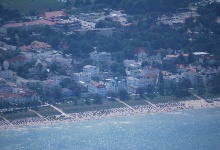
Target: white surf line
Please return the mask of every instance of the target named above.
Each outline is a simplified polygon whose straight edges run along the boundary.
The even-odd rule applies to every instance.
[[[11,122],[2,116],[1,116],[4,120],[5,121],[11,125],[14,126]]]
[[[50,106],[61,113],[62,114],[66,115],[66,113],[60,109],[52,105],[45,102],[45,104]]]
[[[116,98],[117,101],[123,104],[134,111],[136,111],[133,107],[122,101],[118,98]]]
[[[36,114],[37,115],[39,116],[37,117],[45,117],[43,116],[37,112],[29,108],[28,110]]]

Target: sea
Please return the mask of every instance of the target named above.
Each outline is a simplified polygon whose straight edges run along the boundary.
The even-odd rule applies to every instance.
[[[186,110],[176,112],[141,115],[118,117],[78,122],[57,124],[37,126],[27,127],[16,129],[0,130],[0,150],[220,150],[220,108],[207,108],[209,109]]]

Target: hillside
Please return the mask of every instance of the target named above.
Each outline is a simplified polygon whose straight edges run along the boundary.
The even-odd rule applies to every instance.
[[[63,2],[58,2],[58,0],[0,0],[0,5],[3,5],[5,7],[15,9],[15,8],[19,10],[20,12],[25,13],[29,11],[30,9],[34,9],[38,11],[38,12],[42,12],[50,10],[55,10],[63,8],[65,5],[65,3]],[[74,3],[75,0],[70,0],[71,3]]]

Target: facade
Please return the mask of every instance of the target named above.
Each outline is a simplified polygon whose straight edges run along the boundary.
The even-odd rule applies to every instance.
[[[92,82],[91,80],[89,84],[88,85],[88,92],[92,94],[98,94],[102,96],[105,96],[107,92],[106,90],[106,86],[97,82],[92,80]]]
[[[79,81],[88,82],[91,80],[91,73],[81,72],[79,73],[73,73],[73,78],[75,81]]]
[[[111,61],[111,53],[105,52],[99,52],[95,51],[91,53],[90,54],[90,58],[95,61],[100,62],[106,62]]]
[[[8,84],[1,84],[0,87],[0,94],[7,93],[12,93],[13,92],[13,88]]]
[[[10,70],[3,70],[5,71],[0,71],[0,77],[6,79],[13,79],[15,76],[16,75],[15,72],[14,72]]]
[[[82,35],[84,35],[88,32],[94,33],[104,36],[111,37],[113,33],[113,29],[111,28],[102,28],[98,29],[85,29],[75,30],[73,31]]]
[[[91,75],[91,77],[96,76],[100,75],[99,74],[99,67],[94,66],[90,65],[87,65],[83,67],[83,72],[86,73],[90,73]]]
[[[139,79],[134,77],[127,77],[127,87],[129,92],[131,92],[135,93],[138,87],[139,88],[145,87],[149,85],[153,85],[155,84],[155,80],[152,78],[143,78]]]
[[[23,94],[14,94],[4,93],[3,95],[2,93],[3,99],[4,101],[9,103],[12,104],[21,104],[35,101],[39,100],[39,96],[34,93],[25,94],[21,93]]]
[[[120,79],[115,78],[113,79],[112,79],[108,82],[106,86],[107,90],[107,92],[111,92],[116,94],[120,92],[119,91],[123,90],[127,90],[126,81],[125,79],[120,80]]]

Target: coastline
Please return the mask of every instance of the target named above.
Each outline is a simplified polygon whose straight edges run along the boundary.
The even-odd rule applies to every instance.
[[[148,114],[163,113],[174,112],[180,110],[196,109],[207,108],[211,108],[220,107],[220,101],[213,101],[213,103],[209,103],[202,99],[198,100],[190,100],[186,101],[176,102],[161,103],[153,105],[150,104],[146,105],[137,105],[132,107],[133,109],[126,107],[115,108],[109,109],[105,109],[97,111],[88,111],[84,112],[67,114],[63,116],[59,115],[56,115],[44,117],[37,117],[21,119],[14,120],[10,123],[6,121],[0,121],[0,130],[11,129],[15,129],[24,128],[30,126],[50,125],[51,124],[63,123],[78,122],[90,120],[95,120],[105,118],[117,117],[122,116],[127,116],[143,114],[147,115]]]

